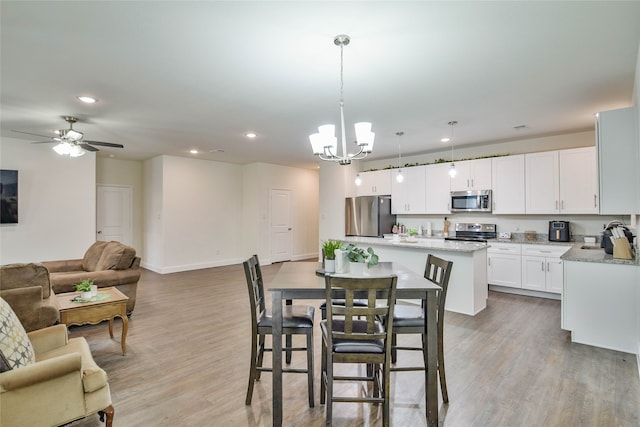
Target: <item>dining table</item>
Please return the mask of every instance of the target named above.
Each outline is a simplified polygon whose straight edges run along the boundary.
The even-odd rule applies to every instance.
[[[320,262],[285,262],[267,286],[272,296],[272,397],[272,410],[273,426],[282,426],[283,421],[282,340],[282,314],[283,302],[290,303],[294,300],[322,300],[326,297],[323,273]],[[437,360],[437,329],[436,325],[437,293],[442,288],[397,262],[382,262],[365,269],[364,273],[358,275],[348,273],[334,274],[341,277],[367,277],[386,276],[393,274],[397,276],[396,299],[421,300],[424,312],[426,340],[423,341],[426,366],[434,367],[425,371],[425,394],[426,418],[428,426],[438,426],[438,418]]]

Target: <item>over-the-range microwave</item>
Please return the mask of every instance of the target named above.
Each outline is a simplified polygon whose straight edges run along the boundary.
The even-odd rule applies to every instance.
[[[492,208],[492,199],[491,190],[472,190],[468,191],[451,191],[451,212],[491,212]]]

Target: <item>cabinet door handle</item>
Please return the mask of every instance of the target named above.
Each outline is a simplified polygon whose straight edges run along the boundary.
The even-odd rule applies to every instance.
[[[561,209],[564,210],[564,200],[562,200],[561,203]]]
[[[558,200],[556,200],[555,203],[555,209],[558,210]]]
[[[471,187],[474,187],[474,179],[471,179]]]
[[[544,272],[545,270],[544,262],[545,261],[541,262],[542,271]]]
[[[549,262],[547,262],[547,272],[549,272],[550,271]]]
[[[597,208],[597,196],[598,195],[594,194],[594,208]]]
[[[488,266],[491,266],[491,257],[488,257]]]

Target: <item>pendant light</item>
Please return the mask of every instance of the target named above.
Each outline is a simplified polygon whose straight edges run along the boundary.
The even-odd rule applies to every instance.
[[[450,178],[454,178],[457,174],[457,170],[455,168],[454,158],[453,145],[453,130],[454,126],[458,124],[458,122],[454,120],[451,121],[447,124],[451,126],[451,135],[450,139],[451,147],[451,162],[452,162],[450,167],[449,174]]]
[[[401,184],[404,180],[404,176],[402,172],[401,165],[401,150],[400,137],[404,135],[404,131],[399,131],[395,133],[398,137],[398,171],[396,177],[396,181]]]

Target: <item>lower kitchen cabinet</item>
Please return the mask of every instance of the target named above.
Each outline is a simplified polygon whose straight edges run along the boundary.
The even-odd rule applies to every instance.
[[[567,246],[545,245],[528,245],[526,244],[522,246],[522,288],[532,290],[562,294],[563,284],[563,263],[560,257],[571,247]]]
[[[488,268],[487,272],[489,284],[517,288],[521,288],[522,284],[521,273],[522,269],[521,256],[521,244],[499,243],[492,242],[487,252],[487,260]]]

